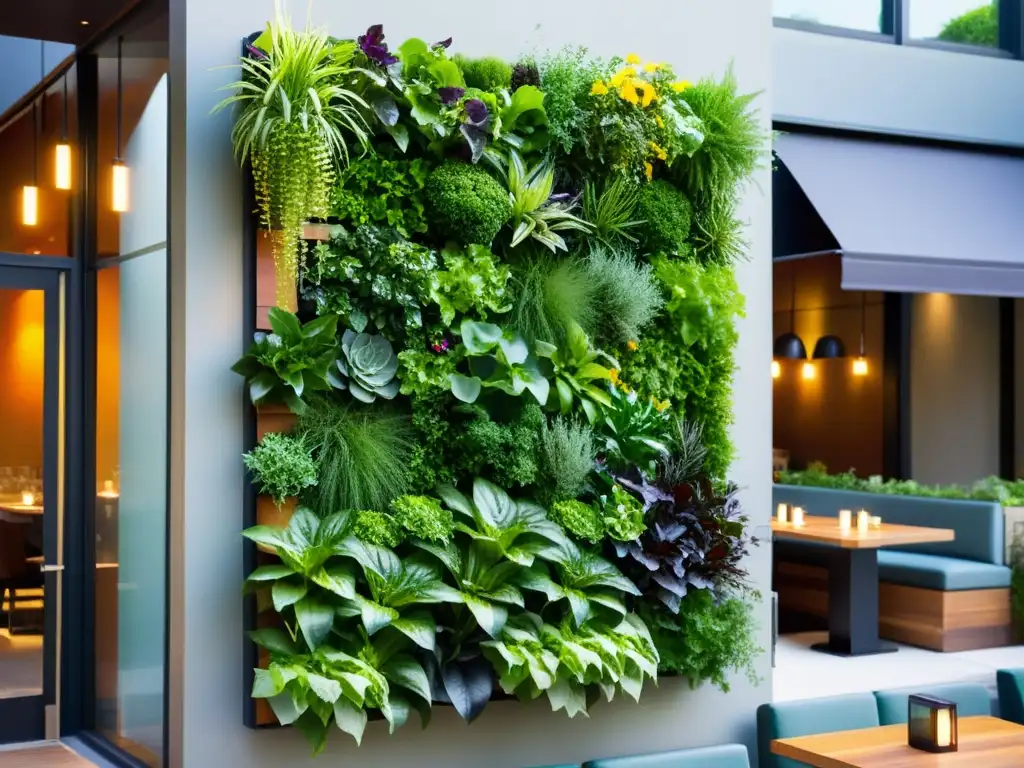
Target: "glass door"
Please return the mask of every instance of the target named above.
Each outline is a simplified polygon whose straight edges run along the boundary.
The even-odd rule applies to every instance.
[[[58,737],[60,621],[62,575],[63,457],[63,273],[55,269],[0,266],[0,743]]]

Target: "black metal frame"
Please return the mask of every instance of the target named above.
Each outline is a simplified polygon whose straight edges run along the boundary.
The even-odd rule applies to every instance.
[[[774,26],[802,31],[868,41],[908,46],[929,48],[990,57],[1024,59],[1024,0],[1000,0],[998,4],[999,10],[999,46],[995,48],[954,43],[937,40],[917,39],[910,36],[909,12],[911,2],[924,2],[928,0],[882,0],[880,17],[882,29],[877,32],[860,30],[781,17],[774,17]]]

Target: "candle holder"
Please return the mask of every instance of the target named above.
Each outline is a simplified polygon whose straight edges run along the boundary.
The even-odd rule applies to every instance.
[[[931,753],[949,753],[958,751],[958,730],[957,705],[951,701],[923,695],[911,695],[908,700],[908,745],[912,748]]]
[[[859,510],[857,518],[858,533],[865,533],[869,530],[870,520],[869,513],[865,510]]]
[[[776,518],[778,523],[783,524],[788,523],[788,505],[784,503],[777,504],[777,509]]]
[[[869,519],[870,526],[876,529],[880,528],[882,524],[882,520],[881,516],[871,516]]]
[[[839,510],[839,527],[844,533],[850,531],[852,522],[852,511],[847,509]]]
[[[795,527],[803,527],[805,523],[804,516],[804,510],[800,507],[794,507],[792,511],[792,522]]]
[[[30,491],[23,491],[21,495],[21,502],[22,506],[29,507],[34,506],[35,502],[35,498],[34,494]]]

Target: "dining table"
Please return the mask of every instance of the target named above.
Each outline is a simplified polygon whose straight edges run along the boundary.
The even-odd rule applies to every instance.
[[[959,717],[958,724],[958,748],[956,752],[935,754],[912,748],[908,745],[908,726],[903,724],[774,740],[770,744],[772,754],[801,762],[814,768],[968,768],[1021,768],[1024,764],[1024,726],[989,716]]]
[[[897,645],[880,640],[878,632],[879,602],[878,550],[883,547],[953,541],[956,533],[950,529],[883,523],[863,529],[856,525],[843,529],[837,517],[805,516],[802,523],[771,521],[774,539],[828,546],[821,547],[828,560],[828,641],[812,645],[813,650],[839,656],[859,656],[895,652]]]

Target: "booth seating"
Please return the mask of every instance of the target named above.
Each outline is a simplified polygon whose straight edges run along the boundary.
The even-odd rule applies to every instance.
[[[749,768],[749,758],[745,745],[731,744],[705,748],[596,760],[584,763],[583,768]]]
[[[997,671],[997,684],[1001,717],[1007,720],[1024,725],[1024,668],[1001,670]]]
[[[757,713],[759,764],[762,768],[806,768],[803,763],[771,754],[771,742],[776,739],[797,737],[907,723],[908,696],[913,693],[924,694],[953,701],[958,705],[958,716],[994,715],[991,696],[985,685],[975,683],[954,684],[918,687],[906,689],[764,704],[759,707]]]
[[[886,522],[955,530],[955,541],[884,548],[878,551],[879,591],[879,633],[883,638],[942,651],[958,651],[1009,645],[1011,638],[1010,569],[1004,563],[1004,515],[999,503],[876,494],[798,486],[776,485],[773,489],[773,508],[781,503],[803,507],[808,515],[837,517],[840,509],[866,509]],[[822,617],[827,615],[828,586],[823,547],[830,546],[780,541],[775,544],[775,589],[779,594],[780,611]]]

